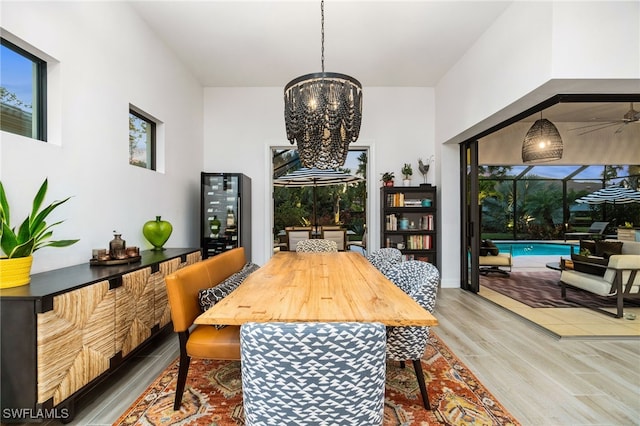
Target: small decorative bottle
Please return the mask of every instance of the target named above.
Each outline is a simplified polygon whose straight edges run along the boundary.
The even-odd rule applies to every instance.
[[[227,211],[227,220],[226,218],[227,227],[235,227],[235,216],[233,210],[230,208],[228,208]]]
[[[109,254],[112,259],[120,259],[126,256],[125,250],[126,246],[126,242],[121,238],[121,234],[119,234],[114,231],[114,239],[110,241],[109,246]]]
[[[217,219],[217,215],[214,215],[214,218],[210,222],[211,237],[214,238],[218,238],[219,236],[220,227],[221,223],[220,220]]]

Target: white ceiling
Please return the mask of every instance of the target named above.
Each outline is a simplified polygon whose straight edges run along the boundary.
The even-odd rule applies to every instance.
[[[169,47],[204,87],[283,87],[295,77],[321,71],[321,9],[319,0],[202,0],[196,1],[174,0],[135,0],[129,2],[160,40]],[[495,1],[421,0],[325,0],[325,71],[347,74],[359,80],[365,88],[375,86],[435,87],[442,76],[456,63],[512,2],[504,0]],[[628,102],[613,104],[559,104],[545,111],[545,117],[553,121],[586,122],[621,120],[630,107]],[[640,101],[634,108],[640,110]]]
[[[204,86],[283,86],[297,76],[321,71],[321,9],[319,0],[259,1],[164,1],[132,1],[132,6],[149,25],[156,34],[187,66]],[[325,0],[325,71],[348,74],[359,80],[363,86],[434,86],[441,78],[509,5],[511,1],[399,1]]]

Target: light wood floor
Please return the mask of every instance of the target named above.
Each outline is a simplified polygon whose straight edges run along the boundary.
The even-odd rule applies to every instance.
[[[439,292],[435,315],[441,324],[433,329],[452,350],[511,413],[524,425],[640,425],[640,340],[632,339],[623,340],[607,339],[560,340],[547,331],[479,296],[457,289],[443,289]],[[104,385],[98,387],[78,404],[76,417],[71,425],[111,425],[178,354],[177,336],[171,335],[154,348],[139,356]]]

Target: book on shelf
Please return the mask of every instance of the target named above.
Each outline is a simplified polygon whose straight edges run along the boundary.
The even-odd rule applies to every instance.
[[[385,216],[385,230],[390,231],[394,231],[398,229],[397,226],[399,225],[397,224],[398,220],[395,214],[390,214]]]
[[[393,194],[387,194],[387,198],[386,203],[388,207],[404,207],[405,200],[404,199],[404,193],[395,193]]]
[[[407,243],[407,249],[412,250],[432,250],[432,235],[411,235],[407,237],[406,245]]]

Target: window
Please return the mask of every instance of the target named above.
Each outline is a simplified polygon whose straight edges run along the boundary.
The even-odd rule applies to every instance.
[[[44,141],[46,140],[46,62],[1,37],[0,56],[0,130]]]
[[[129,114],[129,164],[151,170],[156,170],[156,123],[137,110],[130,109]]]

